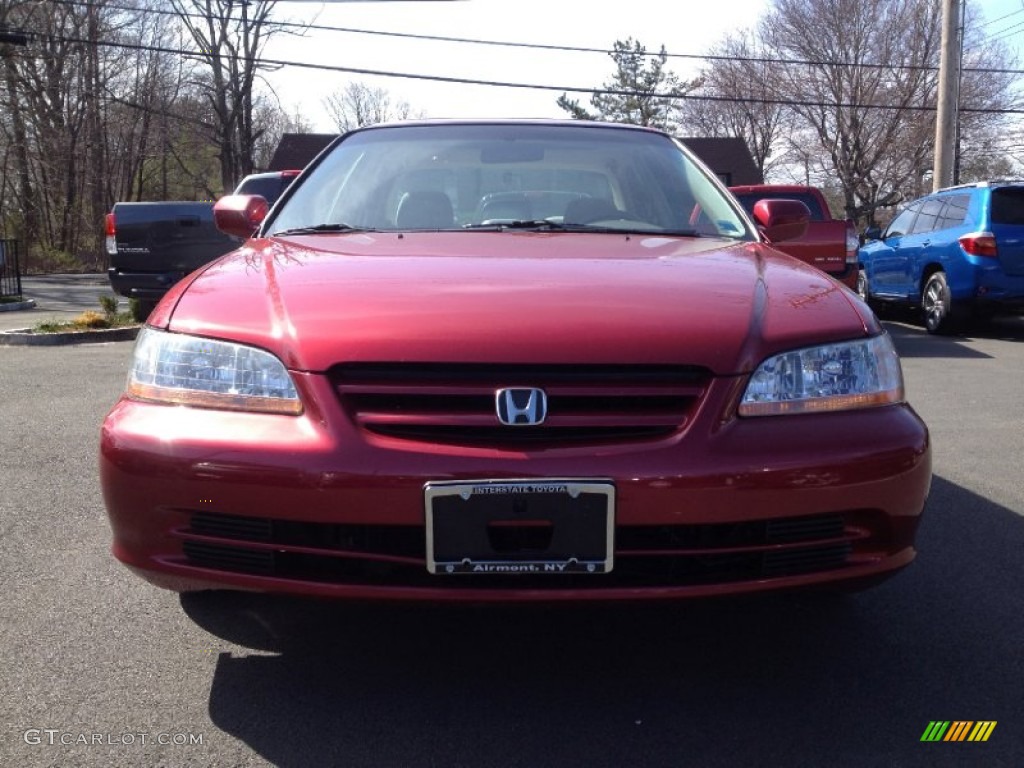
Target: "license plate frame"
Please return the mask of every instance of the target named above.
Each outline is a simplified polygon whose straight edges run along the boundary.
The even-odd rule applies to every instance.
[[[428,482],[424,487],[427,571],[436,575],[539,575],[580,574],[593,575],[612,572],[614,563],[615,485],[607,479],[495,479]]]

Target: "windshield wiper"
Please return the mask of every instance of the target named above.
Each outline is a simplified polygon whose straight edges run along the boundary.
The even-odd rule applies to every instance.
[[[521,220],[499,219],[486,221],[481,223],[471,223],[463,225],[464,229],[502,230],[507,229],[532,229],[563,230],[569,228],[561,223],[543,219],[532,220],[528,219]]]
[[[463,229],[498,231],[510,229],[517,230],[539,230],[584,233],[615,234],[663,236],[676,237],[695,237],[700,235],[694,230],[666,230],[643,227],[614,227],[600,224],[570,223],[545,220],[496,220],[479,223],[472,223],[463,225]]]
[[[667,229],[654,232],[650,234],[672,237],[708,237],[709,235],[699,233],[699,232],[693,229]]]
[[[371,232],[376,230],[370,228],[353,226],[345,224],[317,224],[319,225],[306,226],[272,232],[269,236],[283,236],[313,234],[348,232]]]

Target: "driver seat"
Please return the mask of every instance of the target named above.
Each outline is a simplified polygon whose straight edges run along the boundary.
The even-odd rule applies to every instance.
[[[399,203],[396,215],[396,227],[404,229],[418,229],[435,230],[448,229],[454,226],[454,213],[451,201],[444,192],[433,190],[420,190],[405,193]]]

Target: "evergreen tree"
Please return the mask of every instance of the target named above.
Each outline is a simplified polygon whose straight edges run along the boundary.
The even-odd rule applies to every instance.
[[[611,56],[616,66],[615,76],[600,89],[595,90],[590,100],[593,112],[581,106],[578,99],[571,99],[564,92],[557,100],[557,105],[575,119],[608,121],[649,126],[671,131],[678,125],[681,100],[698,86],[697,82],[683,82],[666,68],[668,56],[663,45],[658,55],[649,55],[639,41],[628,38],[624,41],[616,41]]]

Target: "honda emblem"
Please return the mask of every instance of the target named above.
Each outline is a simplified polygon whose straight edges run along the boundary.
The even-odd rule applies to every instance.
[[[502,424],[514,426],[522,425],[529,426],[535,426],[543,423],[547,415],[547,396],[543,390],[536,388],[509,388],[497,390],[496,395],[496,408],[498,419]]]

